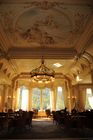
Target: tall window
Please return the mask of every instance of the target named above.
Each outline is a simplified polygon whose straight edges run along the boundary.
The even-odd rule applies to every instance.
[[[40,89],[36,88],[33,88],[32,93],[32,107],[33,109],[37,109],[40,110],[40,91],[41,93]]]
[[[50,89],[46,88],[45,89],[33,88],[32,93],[32,108],[40,110],[44,110],[48,108],[50,108]]]
[[[57,93],[56,106],[56,110],[64,109],[65,108],[64,104],[64,100],[63,96],[62,87],[57,87]]]
[[[93,99],[92,92],[91,88],[87,88],[86,91],[86,100],[85,109],[89,110],[92,109],[93,109]]]
[[[28,109],[28,89],[27,91],[26,87],[22,86],[18,91],[18,109],[23,109],[21,110],[27,111]]]

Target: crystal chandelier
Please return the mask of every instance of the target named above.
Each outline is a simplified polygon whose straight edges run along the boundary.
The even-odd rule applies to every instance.
[[[33,82],[43,83],[47,83],[52,82],[54,81],[55,71],[51,69],[49,69],[49,68],[45,66],[43,57],[41,60],[41,65],[40,66],[36,68],[31,71],[31,77]]]

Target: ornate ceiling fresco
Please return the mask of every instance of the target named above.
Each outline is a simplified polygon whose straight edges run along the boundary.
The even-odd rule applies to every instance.
[[[77,75],[77,71],[81,71],[84,75],[90,71],[85,67],[92,68],[93,55],[92,57],[93,51],[93,2],[90,0],[86,1],[80,0],[76,1],[70,0],[34,0],[36,1],[30,0],[4,0],[0,2],[0,55],[1,59],[0,63],[6,64],[2,59],[6,59],[8,65],[5,73],[1,67],[1,70],[9,77],[10,72],[10,79],[18,75],[23,72],[30,72],[32,68],[37,66],[39,60],[32,66],[33,59],[41,59],[42,54],[46,59],[46,63],[51,67],[55,60],[56,61],[62,63],[66,62],[62,68],[56,69],[54,68],[56,72],[64,74],[73,79]],[[25,63],[22,68],[22,62]],[[86,81],[89,81],[88,77]]]
[[[42,47],[40,46],[51,47],[72,48],[75,48],[75,46],[81,35],[84,31],[87,24],[92,14],[92,9],[90,5],[79,5],[69,4],[69,5],[59,1],[52,2],[50,1],[33,1],[31,2],[26,4],[22,3],[23,4],[15,3],[8,3],[1,4],[0,13],[0,17],[2,26],[6,33],[7,38],[10,40],[11,46],[18,47]]]

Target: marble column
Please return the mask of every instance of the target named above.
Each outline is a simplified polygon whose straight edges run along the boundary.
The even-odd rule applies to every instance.
[[[71,112],[71,92],[72,88],[71,81],[68,80],[67,83],[67,87],[68,99],[68,111]]]
[[[51,93],[51,98],[52,110],[54,110],[54,93],[52,88]]]
[[[16,87],[12,86],[12,108],[15,112],[16,108],[16,97],[15,88]]]
[[[9,86],[7,85],[6,84],[5,93],[5,103],[7,103],[8,95],[9,90]]]
[[[4,84],[3,86],[2,84],[1,96],[1,111],[5,111],[5,89],[6,89]]]
[[[54,87],[53,91],[54,97],[54,101],[53,99],[54,105],[53,110],[56,110],[56,97],[57,99],[56,92],[56,87]]]
[[[41,88],[40,99],[40,109],[42,112],[43,108],[42,99],[42,90]]]
[[[92,90],[92,95],[93,93],[93,70],[91,70],[91,78]]]
[[[32,90],[33,89],[29,88],[29,98],[28,96],[29,102],[29,111],[33,110],[32,109]]]

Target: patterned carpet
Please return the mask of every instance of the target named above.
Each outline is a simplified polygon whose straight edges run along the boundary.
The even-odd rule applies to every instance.
[[[65,128],[65,127],[61,125],[62,126],[59,126],[55,124],[52,123],[54,122],[50,119],[46,118],[41,118],[37,119],[33,119],[32,126],[31,130],[30,128],[29,130],[28,127],[25,129],[20,129],[20,130],[12,128],[11,131],[8,131],[6,130],[1,133],[0,134],[0,139],[32,139],[30,140],[35,139],[33,140],[37,139],[39,140],[39,139],[58,140],[92,140],[93,138],[93,130],[91,130],[87,128]]]

